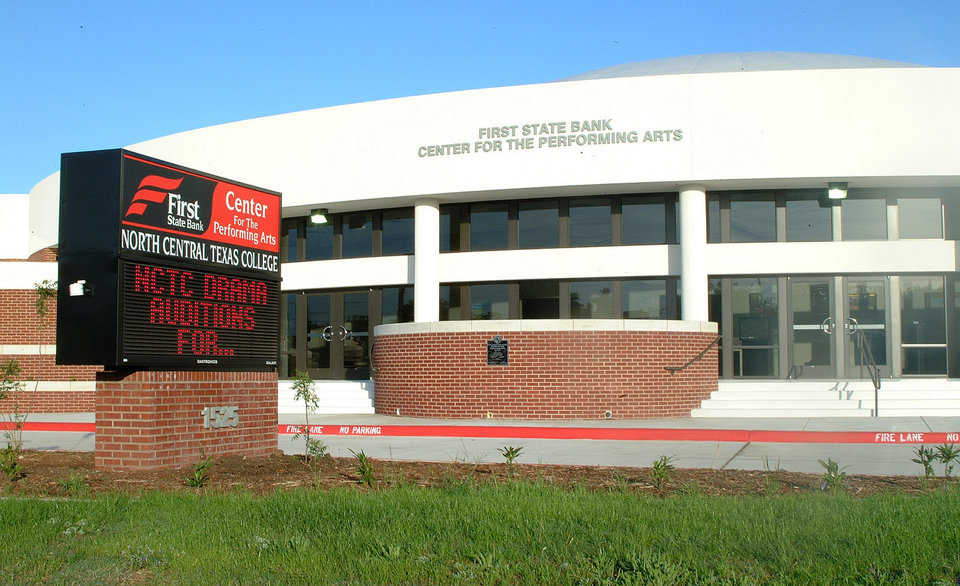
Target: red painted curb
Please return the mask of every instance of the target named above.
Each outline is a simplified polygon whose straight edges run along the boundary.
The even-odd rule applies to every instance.
[[[689,441],[712,442],[883,444],[929,444],[960,443],[960,432],[926,432],[806,431],[693,429],[675,428],[608,428],[574,427],[447,425],[311,425],[311,434],[333,436],[433,437],[499,438],[504,439],[574,439],[640,441]],[[26,422],[23,431],[76,432],[95,432],[95,423],[55,422]],[[278,425],[278,433],[282,435],[297,434],[302,425]],[[11,429],[13,424],[0,421],[0,430]]]

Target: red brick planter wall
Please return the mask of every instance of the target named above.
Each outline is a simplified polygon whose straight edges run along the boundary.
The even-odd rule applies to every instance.
[[[119,470],[169,468],[198,462],[202,456],[238,455],[264,457],[276,452],[278,439],[277,416],[277,373],[256,372],[136,371],[131,373],[102,372],[97,375],[96,408],[95,464],[98,469]],[[239,426],[206,429],[201,412],[205,407],[238,406]]]
[[[716,345],[687,369],[672,375],[663,366],[683,365],[716,339],[716,332],[645,331],[551,331],[533,332],[480,332],[404,333],[375,336],[375,409],[377,413],[428,417],[486,417],[540,419],[601,419],[609,409],[613,418],[685,417],[717,388],[718,353]],[[486,365],[486,342],[498,334],[509,341],[509,366]]]

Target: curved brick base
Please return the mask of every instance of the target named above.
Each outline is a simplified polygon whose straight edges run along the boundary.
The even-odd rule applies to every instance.
[[[277,451],[277,374],[273,372],[136,371],[131,373],[102,372],[97,374],[96,411],[95,465],[97,469],[116,470],[167,468],[196,463],[202,456],[239,455],[263,458]],[[237,427],[205,428],[201,411],[206,407],[238,406],[239,423]]]
[[[716,331],[507,331],[491,329],[486,331],[390,333],[404,328],[379,326],[375,338],[375,411],[380,414],[424,417],[560,419],[604,419],[608,410],[612,418],[685,417],[717,388],[717,349],[714,345],[703,357],[685,370],[671,375],[663,366],[683,365],[716,339]],[[486,343],[497,334],[509,341],[509,366],[487,366]],[[443,328],[446,321],[433,325]]]

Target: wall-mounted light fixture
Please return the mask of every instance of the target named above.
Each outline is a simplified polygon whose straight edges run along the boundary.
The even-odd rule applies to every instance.
[[[827,191],[828,199],[835,200],[839,200],[846,199],[847,195],[847,182],[829,182]]]
[[[328,216],[328,209],[323,208],[312,209],[310,219],[313,224],[326,224],[328,221],[327,214]]]

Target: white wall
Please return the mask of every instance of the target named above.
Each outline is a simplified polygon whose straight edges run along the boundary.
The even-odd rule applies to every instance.
[[[33,289],[35,284],[44,280],[57,281],[57,263],[53,262],[2,262],[0,266],[0,289]]]
[[[29,225],[29,196],[25,194],[0,194],[0,259],[26,259],[30,253],[28,249]]]

